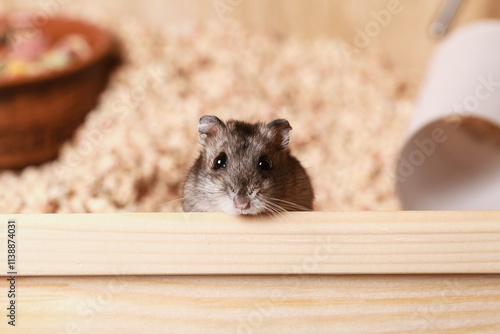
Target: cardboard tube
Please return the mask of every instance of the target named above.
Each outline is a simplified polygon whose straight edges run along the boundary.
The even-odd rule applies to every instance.
[[[407,133],[406,142],[401,152],[396,172],[396,188],[404,209],[413,210],[500,210],[500,20],[489,20],[475,23],[458,29],[439,45],[432,59],[416,105],[415,112]]]

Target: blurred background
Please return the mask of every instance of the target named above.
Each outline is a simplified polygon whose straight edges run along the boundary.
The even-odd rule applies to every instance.
[[[293,128],[291,147],[311,176],[316,193],[315,210],[398,210],[402,208],[395,189],[395,169],[422,81],[434,50],[441,40],[431,36],[430,27],[445,3],[457,4],[461,1],[409,0],[118,0],[0,0],[0,10],[4,15],[21,10],[31,10],[43,31],[54,18],[65,17],[91,24],[112,36],[111,42],[90,36],[87,41],[94,54],[109,52],[110,58],[89,70],[77,62],[69,80],[41,82],[35,77],[0,81],[0,128],[5,134],[0,140],[0,162],[4,167],[0,172],[0,209],[1,213],[156,211],[179,211],[184,178],[197,153],[197,125],[200,115],[215,114],[222,118],[240,118],[253,121],[287,117]],[[29,140],[30,147],[42,146],[56,137],[64,139],[54,158],[31,165],[8,169],[6,157],[20,138],[28,138],[37,130],[39,136]],[[463,0],[450,21],[449,32],[476,20],[500,17],[500,2],[492,0]],[[57,110],[58,124],[52,123],[41,105]],[[89,106],[80,117],[69,117],[85,100]],[[42,122],[48,119],[52,130],[44,134]],[[50,28],[60,35],[74,28]],[[91,28],[81,27],[76,31],[84,35]],[[91,77],[98,78],[99,84],[92,84]],[[61,41],[59,36],[50,45]]]
[[[68,0],[2,0],[3,10],[28,9],[54,11],[91,11],[97,8],[113,15],[130,15],[154,25],[171,26],[187,21],[220,19],[220,17],[235,19],[249,29],[267,29],[289,35],[296,35],[308,38],[323,36],[341,39],[352,44],[358,29],[363,29],[368,22],[373,19],[372,13],[386,8],[392,1],[384,0],[273,0],[269,1],[263,0],[146,0],[142,1],[126,0],[90,1]],[[395,64],[414,70],[416,75],[422,74],[436,41],[429,37],[428,30],[439,9],[445,1],[427,0],[412,1],[408,0],[399,0],[394,2],[402,8],[401,13],[394,15],[390,23],[377,38],[370,42],[369,48],[381,48]],[[498,18],[500,14],[500,2],[493,0],[464,0],[449,29],[483,18]]]

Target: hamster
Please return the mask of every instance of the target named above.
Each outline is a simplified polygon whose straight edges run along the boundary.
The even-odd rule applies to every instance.
[[[292,156],[288,147],[291,127],[286,119],[277,119],[269,123],[250,123],[234,120],[230,120],[225,123],[215,116],[204,116],[200,118],[198,129],[201,148],[199,155],[189,172],[183,187],[183,210],[187,212],[224,212],[234,215],[246,215],[275,214],[286,211],[312,211],[314,195],[311,182],[305,170],[297,159]]]

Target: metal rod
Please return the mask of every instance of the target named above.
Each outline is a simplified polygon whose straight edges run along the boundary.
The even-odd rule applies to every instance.
[[[445,0],[442,4],[430,27],[429,32],[432,37],[437,39],[443,37],[446,33],[452,20],[455,18],[456,13],[462,2],[462,0]]]

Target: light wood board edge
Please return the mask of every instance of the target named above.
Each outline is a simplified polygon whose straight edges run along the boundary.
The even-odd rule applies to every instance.
[[[413,274],[436,273],[500,273],[500,212],[492,211],[458,212],[319,212],[289,213],[276,217],[263,217],[257,218],[235,217],[219,213],[166,213],[39,215],[0,215],[0,241],[4,246],[8,240],[7,225],[9,219],[16,221],[16,259],[15,270],[18,276],[105,275],[140,275],[287,274]]]

